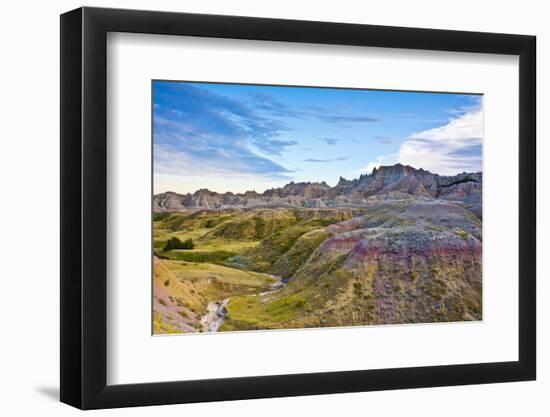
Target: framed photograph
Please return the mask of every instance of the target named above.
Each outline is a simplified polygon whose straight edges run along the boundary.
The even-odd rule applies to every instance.
[[[530,36],[242,17],[93,8],[82,8],[61,15],[61,402],[88,409],[534,380],[536,375],[535,37]]]

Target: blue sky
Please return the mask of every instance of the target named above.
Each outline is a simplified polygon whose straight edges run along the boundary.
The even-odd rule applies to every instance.
[[[153,125],[155,193],[166,191],[193,192],[200,188],[208,188],[217,192],[254,190],[261,192],[268,188],[281,186],[291,181],[324,181],[334,186],[341,175],[349,179],[371,171],[375,167],[399,162],[446,175],[467,171],[481,171],[483,126],[482,97],[474,95],[274,86],[153,81]]]

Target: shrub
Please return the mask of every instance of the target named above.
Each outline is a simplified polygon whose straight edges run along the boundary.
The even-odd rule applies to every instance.
[[[192,239],[191,238],[184,240],[186,241],[182,241],[177,237],[171,237],[166,243],[164,247],[164,251],[168,251],[174,249],[183,249],[187,250],[194,249],[195,245]]]
[[[303,299],[299,299],[294,302],[294,307],[297,308],[302,308],[305,304],[305,300]]]

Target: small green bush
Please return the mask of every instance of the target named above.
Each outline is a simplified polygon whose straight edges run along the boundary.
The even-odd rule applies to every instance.
[[[182,241],[177,237],[171,237],[166,243],[164,247],[164,251],[168,251],[174,249],[181,249],[190,250],[195,248],[195,244],[191,238],[184,240],[186,241]]]

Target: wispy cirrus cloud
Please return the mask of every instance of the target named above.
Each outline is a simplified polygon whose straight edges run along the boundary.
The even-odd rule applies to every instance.
[[[308,106],[305,114],[331,124],[350,125],[348,124],[367,123],[379,122],[383,119],[369,115],[347,112],[339,112],[327,107],[314,105],[315,106]]]
[[[184,83],[160,83],[154,85],[154,116],[153,120],[155,171],[160,173],[176,175],[216,175],[220,174],[253,175],[275,177],[285,177],[292,171],[266,157],[252,150],[255,148],[265,155],[280,155],[287,147],[294,146],[298,142],[279,138],[281,134],[290,129],[282,122],[273,118],[263,117],[243,102]]]
[[[319,139],[324,142],[328,145],[336,145],[342,142],[343,140],[343,139],[331,137],[325,137]]]
[[[386,136],[374,136],[373,139],[380,144],[386,145],[388,144],[392,144],[394,141],[395,140],[391,138]]]
[[[356,116],[337,114],[328,114],[320,113],[316,115],[319,119],[332,123],[365,123],[378,122],[382,119],[366,116]]]
[[[362,114],[356,114],[339,112],[335,112],[330,108],[321,106],[293,107],[289,106],[267,93],[263,92],[251,92],[250,95],[254,108],[266,112],[273,116],[281,117],[308,118],[315,118],[325,122],[334,124],[363,123],[379,122],[381,119]]]
[[[294,120],[302,119],[319,120],[332,124],[345,124],[371,122],[379,120],[367,115],[333,111],[329,108],[291,105],[266,92],[253,91],[234,97],[214,92],[197,84],[173,82],[155,82],[154,87],[154,109],[153,128],[155,148],[155,172],[171,175],[250,175],[274,178],[288,178],[294,171],[283,166],[282,157],[291,148],[300,144],[298,140],[288,137]],[[335,145],[341,142],[339,138],[322,138],[328,145]],[[326,159],[314,158],[306,162],[329,162],[340,158]]]
[[[250,92],[249,95],[251,103],[255,109],[266,112],[272,115],[280,117],[299,117],[306,116],[307,113],[295,108],[293,108],[284,103],[267,93],[263,92]]]
[[[349,159],[346,157],[338,157],[334,158],[322,159],[312,158],[308,158],[303,160],[304,162],[319,163],[326,163],[339,161],[343,161]]]

